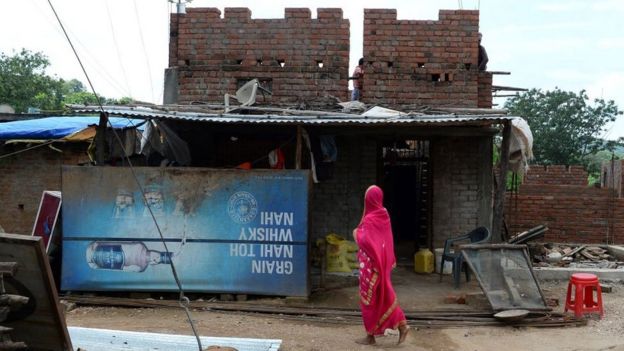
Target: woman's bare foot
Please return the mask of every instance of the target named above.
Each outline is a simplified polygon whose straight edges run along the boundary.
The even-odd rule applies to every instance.
[[[365,338],[357,339],[355,342],[359,344],[366,345],[374,345],[376,344],[375,337],[372,335],[367,335]]]
[[[404,342],[406,338],[409,331],[409,327],[406,322],[403,324],[399,325],[399,339],[397,343],[397,345],[399,345]]]

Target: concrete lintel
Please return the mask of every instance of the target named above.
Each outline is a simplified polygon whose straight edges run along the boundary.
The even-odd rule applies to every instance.
[[[543,281],[552,280],[568,281],[570,277],[573,273],[589,273],[597,275],[601,281],[624,281],[624,269],[610,269],[588,268],[579,268],[557,267],[534,267],[533,269],[535,274],[538,279]]]

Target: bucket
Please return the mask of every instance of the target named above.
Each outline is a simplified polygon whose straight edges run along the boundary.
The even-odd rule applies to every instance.
[[[443,248],[439,248],[434,250],[435,252],[435,269],[436,273],[440,274],[440,267],[442,256],[444,250]],[[452,272],[452,262],[447,260],[444,264],[443,273],[441,274],[451,274]],[[451,250],[452,254],[453,250]]]
[[[432,273],[434,270],[434,255],[430,250],[425,248],[426,249],[420,249],[414,256],[414,269],[416,273]]]

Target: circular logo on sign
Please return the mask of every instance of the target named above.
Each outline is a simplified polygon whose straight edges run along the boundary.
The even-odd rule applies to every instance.
[[[229,198],[227,211],[230,217],[233,221],[240,223],[248,223],[253,220],[256,216],[258,211],[257,202],[254,196],[247,192],[241,191],[235,193]]]

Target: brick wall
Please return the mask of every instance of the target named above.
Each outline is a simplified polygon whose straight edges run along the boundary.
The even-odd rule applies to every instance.
[[[512,233],[520,232],[542,224],[549,228],[543,240],[553,242],[586,243],[613,243],[620,244],[624,243],[624,199],[617,198],[611,189],[587,187],[587,173],[579,166],[573,166],[568,168],[564,166],[532,166],[525,177],[525,181],[519,188],[518,196],[512,196],[508,193],[506,205],[506,219]]]
[[[0,212],[0,224],[6,232],[20,234],[31,234],[43,190],[61,190],[61,165],[66,164],[76,164],[89,161],[86,152],[86,144],[67,144],[56,147],[63,149],[63,153],[44,147],[26,152],[0,160],[0,189],[3,206]]]
[[[555,165],[545,166],[535,165],[530,167],[529,171],[525,176],[523,180],[523,184],[528,185],[574,185],[584,187],[587,185],[587,181],[588,175],[582,166],[571,166]]]
[[[172,14],[170,28],[169,67],[177,67],[178,103],[188,103],[193,101],[222,102],[225,93],[233,94],[238,88],[237,83],[255,78],[269,82],[273,95],[267,97],[266,102],[272,104],[297,102],[302,100],[330,94],[347,101],[347,88],[349,53],[349,21],[343,18],[341,9],[318,8],[316,19],[312,19],[310,10],[306,8],[285,8],[285,19],[252,19],[249,8],[225,8],[223,18],[218,8],[188,8],[186,14]]]
[[[478,81],[478,108],[492,108],[493,104],[492,99],[492,93],[493,75],[489,72],[483,71],[479,72]]]
[[[491,148],[484,148],[487,144],[491,145],[491,137],[456,138],[449,137],[436,140],[432,149],[433,179],[433,243],[435,248],[443,247],[444,241],[448,238],[463,234],[481,225],[489,226],[489,213],[491,213],[491,178],[488,176],[492,174],[491,157]]]
[[[364,191],[371,185],[376,183],[377,174],[376,155],[377,145],[375,141],[364,137],[351,137],[341,136],[336,139],[338,150],[338,159],[335,164],[334,175],[332,179],[313,185],[309,222],[310,226],[310,238],[314,240],[330,233],[336,233],[351,239],[352,231],[360,221],[363,210]]]
[[[491,107],[491,74],[484,73],[480,74],[477,67],[478,55],[479,12],[472,10],[440,10],[438,21],[424,20],[397,20],[397,13],[395,9],[364,9],[364,58],[368,64],[365,72],[363,102],[399,108],[416,105],[471,107]]]

